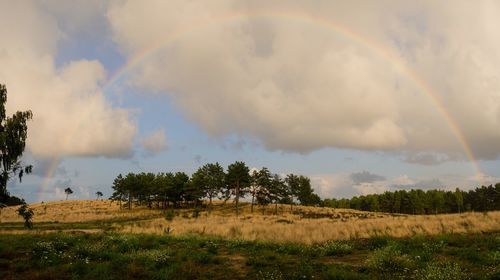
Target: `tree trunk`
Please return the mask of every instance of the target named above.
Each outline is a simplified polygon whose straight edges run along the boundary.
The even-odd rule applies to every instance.
[[[211,213],[212,207],[212,195],[209,196],[209,201],[208,212]]]
[[[236,214],[238,217],[239,213],[239,203],[238,205],[239,201],[239,179],[236,183],[236,188],[235,192],[236,196],[235,202],[236,204]]]
[[[253,215],[254,207],[254,202],[255,192],[252,192],[252,197],[251,208],[251,212]]]

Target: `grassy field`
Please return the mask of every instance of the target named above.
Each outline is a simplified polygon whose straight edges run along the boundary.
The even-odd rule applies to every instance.
[[[491,279],[500,279],[500,212],[421,216],[398,215],[323,208],[278,206],[276,215],[274,206],[265,209],[257,208],[252,214],[248,205],[244,206],[242,215],[235,217],[231,204],[217,204],[212,213],[190,209],[163,212],[142,207],[126,210],[108,201],[64,201],[31,205],[35,209],[34,230],[25,230],[13,207],[2,210],[0,228],[0,279],[218,279]]]

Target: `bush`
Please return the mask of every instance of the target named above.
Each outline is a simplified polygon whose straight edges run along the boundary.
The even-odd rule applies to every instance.
[[[390,237],[386,236],[374,236],[369,239],[368,240],[368,248],[372,249],[372,250],[381,248],[385,247],[389,243]]]
[[[368,267],[372,270],[381,273],[397,274],[402,275],[410,273],[413,269],[414,265],[411,259],[408,255],[402,253],[397,247],[393,245],[389,245],[383,248],[375,250],[373,254],[369,258],[367,262]]]
[[[350,242],[346,241],[330,241],[322,245],[320,250],[322,251],[323,255],[332,256],[341,256],[346,255],[352,253],[353,249],[354,249],[352,244]]]
[[[135,253],[135,257],[139,259],[143,259],[147,261],[147,262],[151,262],[158,266],[162,266],[168,264],[173,261],[172,260],[173,256],[175,256],[175,251],[171,250],[140,250]]]
[[[168,221],[172,221],[174,219],[175,215],[174,210],[170,209],[166,211],[165,214],[165,219]]]
[[[33,225],[32,222],[32,218],[34,214],[33,210],[27,206],[26,202],[19,207],[17,211],[20,216],[24,219],[24,226],[29,229],[32,229]]]
[[[452,263],[446,262],[448,263],[430,263],[427,267],[422,270],[416,272],[416,279],[423,280],[455,280],[468,279],[467,275],[465,274],[457,263]]]

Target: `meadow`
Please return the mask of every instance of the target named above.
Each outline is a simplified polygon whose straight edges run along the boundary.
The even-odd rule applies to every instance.
[[[243,204],[240,216],[235,216],[233,204],[217,202],[210,214],[206,209],[179,209],[162,211],[141,206],[128,210],[111,201],[68,201],[32,204],[35,213],[33,230],[26,230],[14,207],[3,208],[0,217],[0,279],[109,279],[118,278],[141,279],[396,279],[500,279],[500,212],[469,213],[420,216],[301,206],[270,205],[265,208],[256,207],[252,213],[248,204]]]

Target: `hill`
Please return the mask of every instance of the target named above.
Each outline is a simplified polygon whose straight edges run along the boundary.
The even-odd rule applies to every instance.
[[[257,208],[252,214],[250,205],[243,205],[240,215],[236,217],[233,204],[217,202],[213,210],[187,208],[163,211],[135,205],[132,210],[122,209],[116,202],[106,201],[69,201],[31,204],[35,214],[33,231],[24,229],[22,221],[16,214],[16,206],[2,209],[0,228],[0,279],[392,279],[500,279],[500,212],[415,216],[368,212],[340,209],[279,205]]]
[[[116,202],[91,200],[83,201],[68,200],[33,204],[35,232],[68,231],[85,231],[92,232],[111,231],[115,232],[183,235],[187,234],[215,236],[235,239],[277,241],[281,242],[288,241],[309,244],[320,243],[332,240],[343,240],[378,236],[407,237],[421,234],[430,235],[446,233],[480,233],[500,231],[500,211],[480,213],[444,214],[436,215],[407,215],[340,209],[282,205],[255,208],[252,214],[248,204],[243,204],[240,216],[235,216],[232,203],[217,202],[210,213],[205,209],[188,208],[163,211],[142,206],[135,206],[132,210],[122,209]],[[0,218],[0,233],[24,233],[20,217],[15,212],[16,206],[3,209]]]

